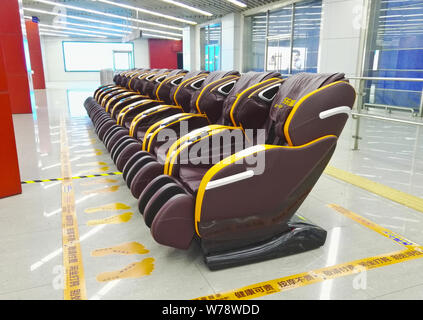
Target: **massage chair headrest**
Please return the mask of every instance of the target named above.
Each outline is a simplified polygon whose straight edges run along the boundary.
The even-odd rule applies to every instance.
[[[124,87],[128,88],[128,84],[132,78],[136,77],[142,73],[143,73],[145,69],[134,69],[134,70],[123,73],[120,78],[120,84],[123,88]]]
[[[274,125],[274,134],[286,141],[289,145],[294,146],[302,145],[321,137],[328,135],[334,135],[339,136],[348,118],[348,112],[353,106],[356,94],[354,88],[351,86],[343,73],[322,74],[306,73],[300,73],[287,78],[283,83],[273,101],[269,116]],[[322,112],[339,107],[345,107],[326,113]]]
[[[176,69],[174,70],[165,70],[167,71],[161,73],[157,73],[154,77],[150,78],[145,84],[144,89],[144,94],[148,95],[150,98],[165,101],[165,99],[163,99],[159,96],[157,94],[157,89],[163,85],[161,84],[165,84],[167,83],[166,79],[173,79],[176,75],[181,74],[182,74],[187,71],[180,69]],[[168,99],[170,87],[169,90],[165,90],[162,94]]]
[[[271,103],[282,81],[280,73],[276,72],[249,72],[242,75],[236,83],[226,99],[223,108],[223,120],[225,124],[237,126],[242,126],[243,128],[256,129],[263,128],[267,120]]]
[[[206,115],[211,123],[215,123],[221,116],[223,103],[234,86],[240,75],[238,71],[216,71],[210,73],[204,80],[202,83],[201,88],[194,93],[191,99],[190,108],[189,112],[194,113],[201,113]]]
[[[193,71],[189,72],[179,81],[175,82],[176,86],[172,86],[170,92],[169,97],[174,104],[182,107],[185,112],[190,112],[190,105],[192,97],[195,91],[199,90],[201,88],[202,84],[209,74],[209,72],[201,70],[199,71]]]
[[[147,73],[143,73],[134,80],[136,81],[134,86],[136,90],[137,91],[142,94],[145,94],[146,86],[148,82],[153,80],[159,76],[164,74],[168,72],[168,69],[155,69],[151,70]]]

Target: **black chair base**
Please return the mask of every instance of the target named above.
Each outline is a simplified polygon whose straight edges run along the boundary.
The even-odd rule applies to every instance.
[[[252,245],[245,248],[228,251],[216,252],[210,253],[204,256],[205,263],[210,270],[217,270],[244,265],[276,258],[283,257],[316,249],[324,245],[327,235],[327,231],[313,224],[302,222],[292,219],[288,224],[288,231],[263,243]],[[204,243],[201,244],[203,251],[207,252]]]

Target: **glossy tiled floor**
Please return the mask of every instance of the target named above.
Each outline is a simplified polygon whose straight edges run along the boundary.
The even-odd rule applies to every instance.
[[[211,272],[204,264],[198,246],[194,243],[187,252],[161,246],[154,242],[136,208],[136,201],[129,193],[122,179],[118,176],[74,180],[76,207],[88,299],[190,299],[231,290],[261,282],[403,249],[399,244],[363,226],[328,207],[328,203],[335,203],[419,244],[423,244],[423,214],[324,174],[299,210],[300,215],[328,230],[328,239],[324,246],[316,250],[292,256],[235,268]],[[23,194],[0,200],[0,299],[63,299],[62,272],[61,182],[46,182],[23,185]],[[36,107],[33,115],[16,115],[14,120],[22,180],[57,178],[61,176],[60,143],[60,116],[66,116],[70,158],[73,176],[116,171],[108,154],[96,136],[82,106],[83,100],[92,93],[96,85],[87,83],[62,87],[58,85],[35,93]],[[344,131],[330,165],[423,198],[423,129],[413,126],[375,120],[361,120],[360,151],[352,151],[354,127],[354,120],[350,119]],[[357,289],[353,284],[356,275],[350,275],[265,296],[259,299],[423,299],[423,258],[369,270],[366,274],[366,285]],[[100,282],[95,278],[101,273],[121,269],[133,262],[141,261],[146,258],[153,258],[155,268],[151,274],[143,277]],[[114,246],[133,241],[142,244],[149,252],[145,254],[92,256],[93,250]],[[126,223],[87,225],[87,221],[105,218],[127,212],[134,212],[132,218]],[[86,209],[116,202],[131,206],[130,210],[104,211],[85,213]],[[97,193],[90,192],[109,187],[114,187],[107,192]]]

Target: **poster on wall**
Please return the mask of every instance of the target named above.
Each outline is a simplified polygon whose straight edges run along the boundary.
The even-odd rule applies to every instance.
[[[290,58],[290,47],[270,46],[269,45],[268,49],[267,70],[289,70]],[[305,65],[306,48],[293,48],[292,55],[293,53],[292,62],[292,70],[303,70]]]

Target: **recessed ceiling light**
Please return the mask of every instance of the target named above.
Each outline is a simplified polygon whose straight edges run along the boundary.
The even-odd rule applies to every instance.
[[[225,0],[240,7],[243,7],[244,8],[248,6],[244,3],[237,0]]]
[[[193,7],[177,1],[171,0],[161,0],[161,1],[181,7],[191,11],[199,13],[206,16],[212,16],[213,14],[209,12]]]

